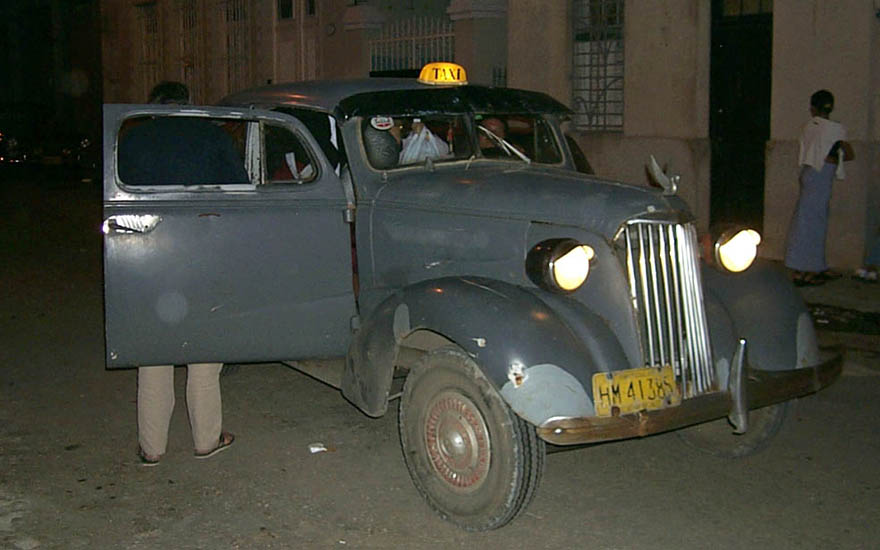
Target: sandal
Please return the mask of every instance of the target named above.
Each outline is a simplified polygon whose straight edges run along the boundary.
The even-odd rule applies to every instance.
[[[234,434],[228,432],[222,431],[219,438],[217,446],[206,452],[195,451],[194,456],[197,459],[204,459],[209,458],[229,448],[235,440]]]
[[[831,270],[824,270],[826,271],[819,272],[818,276],[825,281],[832,281],[841,278],[842,274],[838,272]]]
[[[800,287],[807,286],[817,286],[822,285],[830,279],[822,274],[826,272],[795,272],[792,278],[793,285]]]
[[[873,269],[859,268],[854,273],[853,278],[866,283],[878,283],[878,274],[877,270]]]
[[[161,455],[156,456],[152,456],[145,453],[139,446],[137,455],[141,466],[148,467],[152,467],[158,465],[161,459]]]

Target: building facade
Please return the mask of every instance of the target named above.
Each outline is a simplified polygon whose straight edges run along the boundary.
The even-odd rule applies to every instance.
[[[764,256],[782,258],[788,224],[798,196],[797,144],[801,127],[809,117],[809,96],[815,89],[828,88],[838,99],[833,118],[846,125],[858,158],[847,164],[847,178],[834,184],[828,240],[828,260],[834,267],[849,268],[860,264],[866,245],[880,227],[880,121],[880,6],[865,0],[123,0],[101,0],[104,102],[141,102],[154,82],[169,79],[187,82],[197,103],[210,103],[237,89],[281,81],[410,74],[430,60],[453,60],[467,67],[470,82],[545,91],[574,109],[569,131],[579,141],[598,175],[646,185],[645,164],[651,154],[670,172],[682,175],[681,194],[697,216],[702,230],[717,222],[746,222],[762,229]]]

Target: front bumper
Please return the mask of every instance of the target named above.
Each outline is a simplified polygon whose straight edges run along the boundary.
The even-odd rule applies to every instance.
[[[728,416],[735,408],[735,396],[728,392],[720,391],[683,400],[680,406],[619,416],[603,417],[580,417],[554,418],[537,427],[537,435],[549,443],[557,445],[571,445],[640,437],[672,430]],[[836,350],[832,357],[813,367],[782,371],[771,371],[746,369],[748,409],[756,409],[813,393],[831,384],[840,375],[842,368],[842,354]]]

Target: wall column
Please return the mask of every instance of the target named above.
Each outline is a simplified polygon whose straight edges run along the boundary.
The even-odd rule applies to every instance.
[[[455,62],[465,67],[470,84],[492,85],[493,81],[493,70],[502,69],[506,70],[507,62],[507,2],[503,0],[451,0],[447,12],[455,27]]]
[[[569,2],[547,2],[540,0],[511,0],[508,18],[508,86],[545,92],[566,105],[571,105],[571,22],[569,16]]]
[[[368,4],[360,4],[346,7],[343,16],[343,23],[345,47],[332,49],[345,55],[328,61],[335,66],[334,74],[343,77],[367,77],[371,69],[370,48],[370,40],[385,22],[385,18],[376,7]],[[352,55],[355,51],[359,55]]]

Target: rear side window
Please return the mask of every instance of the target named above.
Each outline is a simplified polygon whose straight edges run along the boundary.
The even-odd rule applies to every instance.
[[[247,121],[174,116],[170,117],[141,116],[126,120],[119,132],[117,156],[118,175],[121,182],[127,186],[209,186],[243,184],[251,184],[245,165]]]
[[[304,124],[321,149],[331,166],[337,174],[347,163],[346,154],[343,141],[339,133],[335,119],[327,113],[300,108],[280,107],[277,111],[294,116]]]
[[[264,127],[265,176],[263,181],[268,184],[293,183],[304,183],[314,180],[317,174],[317,164],[309,153],[308,149],[302,139],[285,127],[266,123]]]

